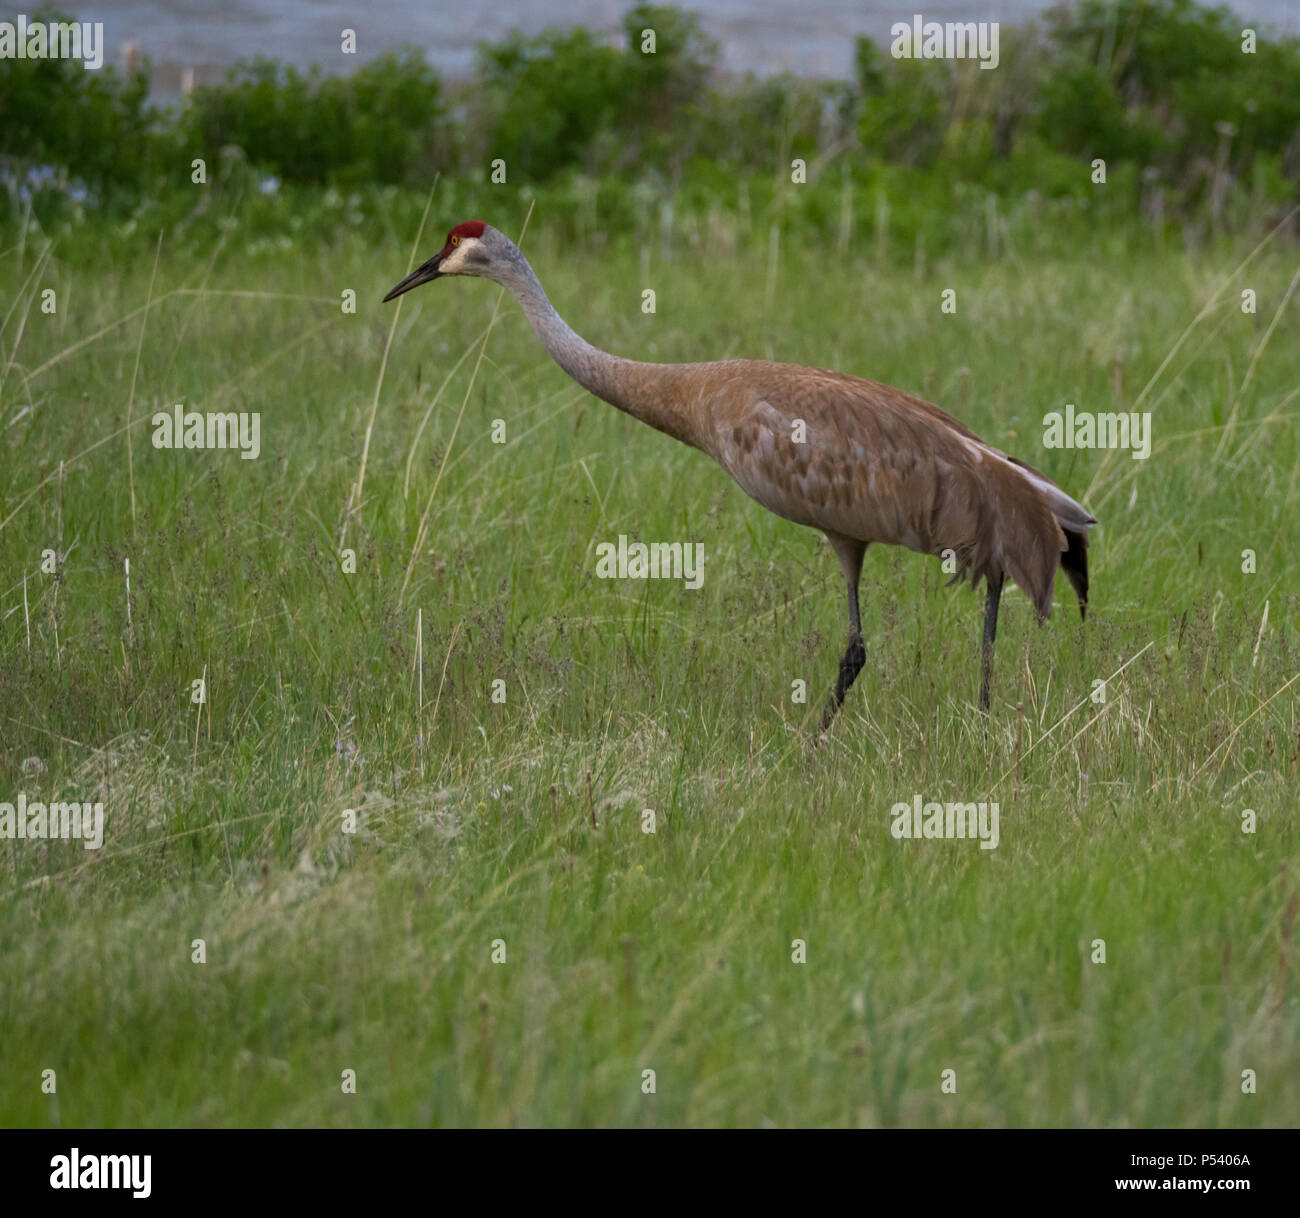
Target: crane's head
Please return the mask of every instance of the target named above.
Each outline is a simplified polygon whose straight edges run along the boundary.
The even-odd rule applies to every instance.
[[[422,284],[447,275],[491,276],[494,264],[494,255],[505,253],[498,245],[509,247],[509,241],[495,229],[480,221],[469,221],[458,225],[451,230],[441,251],[416,269],[392,288],[383,299],[387,302]]]

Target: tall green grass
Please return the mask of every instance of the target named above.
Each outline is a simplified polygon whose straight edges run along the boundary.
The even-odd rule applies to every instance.
[[[1285,300],[1295,249],[1246,243],[1111,258],[1085,245],[899,269],[862,248],[785,245],[775,257],[687,243],[577,252],[547,242],[541,215],[526,246],[557,306],[589,339],[619,353],[666,361],[752,356],[834,367],[920,392],[1056,479],[1095,512],[1092,613],[1083,627],[1062,579],[1054,619],[1040,630],[1018,590],[1005,596],[989,724],[976,714],[980,601],[921,556],[870,549],[861,589],[868,663],[824,749],[809,740],[847,633],[841,576],[823,540],[762,511],[707,460],[587,397],[547,359],[512,302],[483,282],[438,282],[387,308],[378,299],[408,268],[407,240],[268,249],[73,269],[31,245],[0,259],[0,432],[7,472],[0,517],[0,798],[104,800],[106,844],[0,842],[0,1118],[6,1125],[1283,1125],[1300,1109],[1295,969],[1298,565],[1300,324]],[[1043,450],[1042,417],[1064,406],[1154,411],[1153,456]],[[262,456],[154,450],[148,416],[179,401],[189,409],[261,411]],[[704,543],[705,586],[596,580],[595,545],[619,536]],[[1001,845],[892,839],[889,808],[913,798],[999,801]],[[65,555],[53,577],[38,569],[48,548]],[[356,551],[356,574],[341,571],[340,542]]]

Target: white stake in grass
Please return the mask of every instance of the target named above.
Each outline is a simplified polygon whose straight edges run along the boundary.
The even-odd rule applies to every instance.
[[[1252,656],[1252,668],[1257,666],[1259,650],[1263,634],[1267,624],[1269,611],[1269,599],[1266,600]]]
[[[128,624],[128,641],[133,648],[134,645],[133,626],[131,612],[130,573],[130,561],[128,556],[124,560],[125,576],[126,598],[126,612]]]

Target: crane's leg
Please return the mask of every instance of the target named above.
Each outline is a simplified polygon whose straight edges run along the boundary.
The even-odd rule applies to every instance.
[[[861,634],[858,594],[862,562],[867,544],[855,539],[827,536],[840,559],[848,590],[850,625],[848,647],[840,662],[838,680],[822,715],[821,732],[826,731],[840,708],[849,689],[865,664],[865,649]]]
[[[987,593],[982,652],[982,681],[980,697],[980,711],[987,715],[989,708],[989,699],[991,668],[1003,579],[1001,575],[995,576],[990,575],[987,580]]]

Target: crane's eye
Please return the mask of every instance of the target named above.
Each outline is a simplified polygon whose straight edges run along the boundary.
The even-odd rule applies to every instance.
[[[458,235],[452,235],[450,239],[450,243],[453,247],[458,244],[460,239]]]

